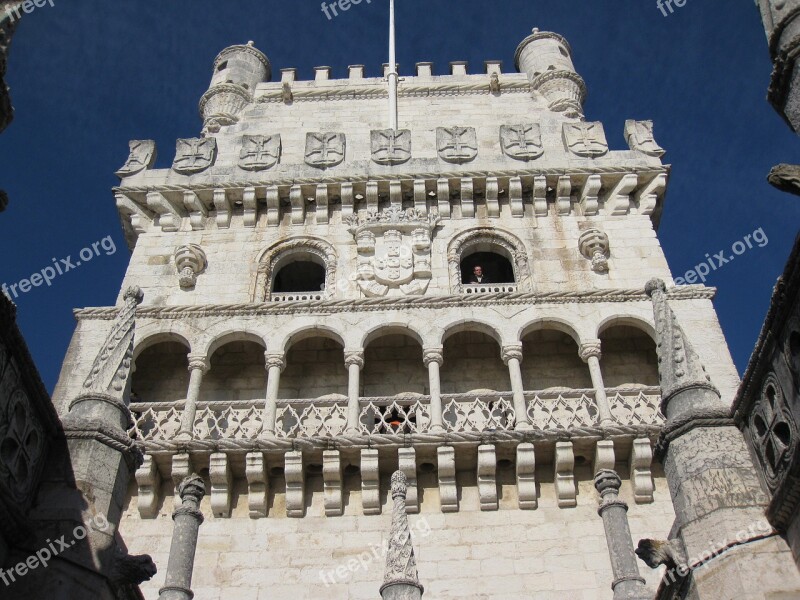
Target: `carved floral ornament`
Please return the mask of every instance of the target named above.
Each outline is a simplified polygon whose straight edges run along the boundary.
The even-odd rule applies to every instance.
[[[413,209],[404,210],[398,207],[391,207],[379,212],[369,212],[363,218],[353,214],[343,219],[357,243],[358,259],[356,284],[367,297],[381,297],[389,295],[421,295],[426,292],[432,278],[431,257],[431,245],[433,234],[440,221],[439,213],[432,211],[429,215]]]
[[[32,413],[31,402],[23,392],[19,389],[12,393],[0,416],[0,482],[11,494],[15,501],[26,504],[30,499],[43,450],[45,437],[38,420]]]
[[[451,288],[454,293],[458,293],[461,288],[461,262],[475,246],[482,246],[499,250],[498,254],[510,256],[518,291],[531,291],[531,276],[527,252],[522,241],[514,235],[496,228],[477,228],[463,232],[452,239],[448,249],[448,260]]]
[[[770,373],[765,379],[760,396],[752,411],[750,419],[750,430],[755,448],[762,466],[768,486],[773,490],[777,489],[787,473],[797,449],[797,429],[778,379],[774,374]]]
[[[252,294],[254,302],[264,302],[269,299],[271,284],[276,272],[278,265],[293,254],[312,254],[320,259],[325,266],[325,292],[327,297],[333,297],[336,287],[338,256],[334,247],[329,243],[321,239],[310,237],[297,237],[275,244],[263,252],[255,268],[256,273],[255,286]]]

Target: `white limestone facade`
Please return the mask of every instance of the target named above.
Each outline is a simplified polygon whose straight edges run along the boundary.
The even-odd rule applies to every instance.
[[[135,140],[114,194],[133,255],[118,299],[133,284],[145,292],[137,313],[130,432],[146,450],[145,462],[135,475],[121,527],[132,552],[149,552],[163,570],[168,558],[175,483],[195,471],[208,481],[193,587],[198,599],[377,598],[383,563],[372,555],[389,532],[388,476],[399,467],[410,480],[409,508],[422,583],[430,599],[610,599],[613,577],[592,479],[597,468],[617,468],[634,538],[663,536],[674,517],[669,491],[651,452],[662,425],[652,308],[643,288],[651,278],[673,281],[656,233],[669,177],[650,122],[629,121],[607,127],[626,149],[610,149],[604,126],[583,116],[585,85],[573,66],[568,42],[556,34],[535,31],[517,50],[517,74],[490,60],[481,74],[456,61],[443,76],[425,62],[399,84],[399,131],[387,129],[387,82],[352,66],[346,79],[332,79],[329,67],[318,67],[313,81],[300,81],[292,68],[275,77],[267,57],[250,44],[225,49],[215,62],[212,85],[201,101],[202,136],[178,141],[172,169],[154,169],[155,143]],[[671,289],[670,304],[724,399],[731,400],[739,381],[712,304],[715,290],[699,285]],[[53,398],[59,408],[77,394],[119,310],[113,306],[76,310],[77,327]],[[143,587],[147,600],[157,598],[164,572]],[[474,265],[480,263],[489,282],[470,284]],[[647,572],[648,584],[655,590],[658,574]]]

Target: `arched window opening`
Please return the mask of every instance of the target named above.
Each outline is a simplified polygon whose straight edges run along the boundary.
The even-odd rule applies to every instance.
[[[188,350],[185,345],[179,342],[170,341],[155,344],[144,349],[134,362],[136,367],[131,380],[131,402],[175,402],[186,399],[189,381],[188,360]]]
[[[589,389],[593,388],[589,367],[580,357],[579,347],[573,338],[564,332],[552,329],[540,329],[529,333],[522,338],[524,360],[521,367],[524,389],[528,391],[545,391],[553,388],[570,389]]]
[[[648,334],[635,327],[627,325],[614,325],[605,330],[600,337],[602,344],[602,353],[601,366],[606,387],[622,387],[635,385],[646,386],[659,386],[658,365],[655,343]]]
[[[234,341],[226,344],[217,349],[211,357],[209,370],[204,377],[201,389],[200,400],[209,402],[218,401],[264,400],[266,391],[266,372],[264,352],[264,347],[256,342],[248,341]]]
[[[477,251],[463,258],[461,264],[461,283],[465,285],[510,284],[515,283],[514,269],[509,259],[498,252],[488,251]]]
[[[300,259],[289,263],[278,270],[275,276],[272,292],[280,294],[310,292],[323,292],[325,288],[325,266],[309,259]]]
[[[373,340],[365,349],[365,363],[362,375],[362,397],[392,396],[407,393],[428,394],[428,375],[423,360],[422,348],[418,341],[408,335],[398,334],[387,334]]]
[[[280,379],[280,387],[278,397],[282,399],[313,399],[334,394],[346,396],[348,392],[348,375],[345,367],[344,350],[341,344],[329,338],[321,337],[315,337],[302,340],[292,345],[287,354],[286,367]]]
[[[505,392],[511,389],[508,369],[502,361],[501,350],[497,341],[485,333],[474,331],[462,331],[452,335],[445,340],[443,352],[444,362],[440,370],[441,389],[442,393],[460,394],[476,390],[489,390]]]

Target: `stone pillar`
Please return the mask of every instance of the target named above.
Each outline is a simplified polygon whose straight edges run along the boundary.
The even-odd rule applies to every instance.
[[[273,353],[265,352],[266,368],[268,372],[266,398],[266,405],[263,431],[266,436],[271,437],[275,435],[276,420],[277,414],[277,402],[280,383],[280,376],[286,365],[284,353]]]
[[[188,440],[192,439],[194,432],[194,425],[200,390],[204,374],[209,370],[209,361],[204,355],[194,355],[190,354],[188,357],[189,361],[190,380],[185,407],[182,417],[181,426],[176,438],[180,440]]]
[[[614,422],[607,396],[605,390],[605,386],[600,365],[601,353],[601,340],[593,340],[583,344],[580,349],[580,358],[589,365],[592,384],[595,390],[595,397],[601,425],[608,425]]]
[[[443,410],[441,398],[440,371],[440,367],[443,363],[443,348],[429,348],[423,350],[423,359],[424,363],[428,369],[430,394],[430,432],[444,432],[443,419]]]
[[[594,482],[595,486],[601,497],[601,501],[598,513],[603,520],[607,542],[614,578],[611,586],[614,593],[614,600],[650,600],[654,597],[645,587],[645,579],[641,577],[638,568],[627,516],[628,506],[624,501],[619,500],[618,496],[621,485],[621,479],[615,471],[604,469],[597,472]]]
[[[419,582],[415,557],[408,520],[406,507],[407,481],[405,474],[401,471],[396,471],[391,477],[391,490],[393,501],[392,522],[387,551],[384,582],[380,589],[380,593],[383,600],[420,600],[424,592],[424,588]]]
[[[199,528],[205,519],[199,509],[199,505],[206,492],[203,481],[198,475],[192,475],[184,480],[177,489],[182,502],[173,512],[174,527],[165,583],[159,592],[159,600],[191,600],[195,596],[191,590],[191,585]]]
[[[521,371],[521,364],[523,357],[521,344],[516,344],[502,347],[502,360],[508,366],[511,383],[516,423],[515,430],[530,430],[532,429],[527,412],[527,408],[524,393],[524,388]]]
[[[800,593],[800,577],[788,545],[782,537],[751,532],[753,524],[763,521],[767,500],[752,459],[741,432],[735,427],[729,409],[708,377],[695,350],[680,326],[668,302],[664,281],[651,280],[645,288],[653,303],[663,412],[668,419],[656,447],[656,457],[663,464],[676,515],[670,542],[641,539],[637,553],[651,568],[663,564],[670,566],[666,576],[675,582],[674,567],[689,558],[688,579],[681,584],[697,600],[737,597],[763,600],[783,594],[790,598]],[[686,573],[678,570],[681,580]]]
[[[360,407],[360,373],[364,365],[364,353],[362,350],[345,352],[345,365],[348,371],[348,419],[346,432],[349,434],[357,434],[359,431]]]

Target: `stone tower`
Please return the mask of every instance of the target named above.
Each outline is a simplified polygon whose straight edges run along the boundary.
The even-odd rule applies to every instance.
[[[132,254],[122,289],[136,284],[145,293],[136,315],[130,434],[146,452],[132,480],[121,526],[132,551],[151,553],[158,566],[167,565],[173,512],[181,501],[174,488],[195,472],[207,488],[192,585],[198,598],[377,598],[384,567],[382,552],[392,510],[391,473],[401,470],[420,581],[432,598],[611,598],[636,581],[654,594],[660,575],[647,571],[641,583],[631,560],[609,560],[604,519],[612,536],[663,537],[676,517],[662,468],[653,461],[653,448],[663,427],[652,302],[644,290],[648,279],[673,280],[656,235],[669,174],[650,121],[615,123],[628,145],[612,151],[603,124],[583,117],[586,86],[573,65],[570,46],[560,35],[535,30],[516,51],[518,73],[505,72],[497,60],[475,73],[462,61],[438,75],[431,63],[420,63],[399,88],[399,129],[387,129],[387,86],[383,77],[367,77],[363,66],[351,66],[346,79],[332,79],[330,67],[317,67],[313,80],[301,80],[291,68],[272,83],[269,59],[250,44],[225,49],[215,62],[212,83],[202,100],[203,136],[178,140],[172,168],[156,170],[154,141],[134,141],[114,192]],[[712,305],[713,289],[693,284],[664,294],[717,390],[730,399],[739,381]],[[55,395],[62,410],[79,391],[119,309],[83,308]],[[160,575],[142,588],[147,598],[156,598]],[[600,519],[594,475],[605,498]],[[631,535],[620,508],[626,500]]]

